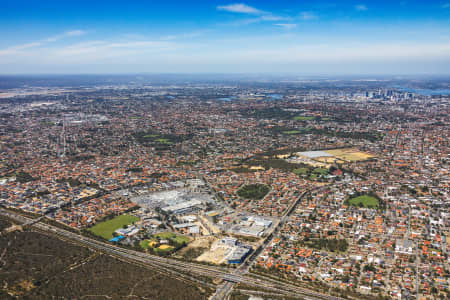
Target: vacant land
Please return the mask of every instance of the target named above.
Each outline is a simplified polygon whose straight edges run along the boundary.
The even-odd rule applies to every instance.
[[[264,184],[251,184],[243,187],[238,190],[237,193],[239,196],[245,199],[254,199],[256,200],[263,199],[266,194],[270,191],[270,187]]]
[[[177,252],[176,256],[188,260],[193,260],[198,257],[205,252],[209,250],[213,242],[214,242],[218,239],[212,236],[205,236],[203,237],[199,237],[197,238],[193,241],[186,247]]]
[[[121,228],[126,225],[129,225],[139,220],[139,218],[135,216],[125,214],[116,217],[110,220],[105,221],[97,224],[88,230],[90,231],[94,234],[108,240],[112,238],[113,238],[113,234],[116,230]]]
[[[356,149],[351,148],[348,148],[344,149],[326,150],[324,151],[338,158],[343,160],[352,162],[355,161],[363,161],[374,157],[376,156],[367,153],[361,152]]]
[[[206,251],[199,256],[195,259],[196,261],[207,262],[215,264],[221,264],[226,262],[226,258],[230,251],[231,250],[226,248],[220,247],[217,248],[213,250],[210,250]]]
[[[24,232],[17,231],[0,236],[0,253],[4,253],[1,260],[0,277],[0,299],[127,299],[207,299],[212,291],[207,288],[184,282],[145,268],[123,262],[111,257],[59,239],[50,235],[25,230]],[[7,228],[11,224],[0,217],[0,225]]]
[[[375,197],[367,195],[363,195],[361,196],[360,196],[349,199],[349,204],[353,206],[361,206],[361,205],[367,208],[368,207],[378,207],[379,203],[378,199],[375,198]]]
[[[208,251],[208,248],[203,248],[198,247],[194,248],[189,248],[184,251],[183,252],[180,256],[182,258],[186,260],[190,261],[195,259],[201,255],[205,252]]]

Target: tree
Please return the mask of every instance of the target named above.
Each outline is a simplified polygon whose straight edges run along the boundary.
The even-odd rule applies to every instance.
[[[370,265],[365,265],[363,269],[365,272],[372,271],[370,272],[375,272],[376,270],[375,266],[372,264],[368,264]]]

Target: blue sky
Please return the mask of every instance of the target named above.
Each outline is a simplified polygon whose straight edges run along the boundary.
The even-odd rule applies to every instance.
[[[345,1],[279,1],[136,1],[95,1],[43,1],[1,0],[0,5],[0,74],[33,73],[217,73],[292,73],[305,75],[360,74],[450,74],[450,1]]]

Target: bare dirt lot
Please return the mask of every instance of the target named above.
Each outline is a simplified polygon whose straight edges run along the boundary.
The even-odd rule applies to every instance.
[[[217,239],[216,237],[210,236],[207,236],[203,237],[199,237],[195,239],[195,240],[188,244],[188,246],[183,248],[178,252],[176,256],[182,258],[184,258],[190,260],[194,260],[205,252],[209,251],[209,250],[211,246]]]
[[[218,248],[214,250],[210,250],[204,253],[195,260],[200,261],[208,262],[212,263],[217,264],[225,263],[226,261],[225,257],[229,252],[231,250],[224,248]]]

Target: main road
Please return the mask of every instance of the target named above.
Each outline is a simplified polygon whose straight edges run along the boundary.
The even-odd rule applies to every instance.
[[[319,190],[324,188],[327,186],[321,186],[304,192],[297,198],[285,212],[278,223],[271,232],[264,240],[260,245],[244,264],[243,264],[233,273],[243,275],[247,273],[252,265],[256,260],[260,252],[264,251],[265,248],[273,242],[279,232],[284,226],[286,222],[289,218],[289,215],[293,213],[301,200],[305,196],[313,191]],[[226,299],[233,289],[235,284],[243,281],[235,281],[229,280],[224,285],[217,289],[215,294],[213,295],[212,300]],[[326,297],[328,299],[337,299],[337,298],[325,295],[319,294],[323,297]],[[312,296],[319,297],[316,295],[310,294]],[[266,281],[269,279],[265,279]]]

